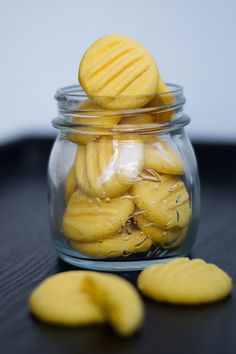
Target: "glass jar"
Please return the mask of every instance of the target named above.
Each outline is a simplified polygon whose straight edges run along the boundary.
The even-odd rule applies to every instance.
[[[64,261],[83,268],[111,271],[121,271],[138,270],[154,263],[165,262],[173,258],[187,255],[192,247],[196,236],[199,216],[200,193],[197,166],[193,150],[184,128],[191,120],[183,113],[184,98],[182,86],[167,84],[170,91],[150,97],[150,102],[143,108],[118,111],[107,111],[95,104],[92,98],[88,98],[79,86],[70,86],[58,90],[55,96],[58,103],[59,114],[52,122],[59,132],[51,153],[49,165],[50,215],[53,242],[59,255]],[[111,100],[115,97],[96,97],[96,103],[101,99]],[[128,100],[133,98],[123,96],[115,100]]]

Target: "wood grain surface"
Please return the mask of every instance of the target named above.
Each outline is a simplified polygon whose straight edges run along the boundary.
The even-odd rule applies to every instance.
[[[38,283],[50,275],[74,268],[59,260],[50,240],[47,197],[47,180],[46,173],[47,161],[52,141],[41,139],[26,139],[0,147],[0,303],[0,354],[7,354],[55,354],[97,354],[140,354],[156,353],[161,354],[230,354],[236,352],[236,300],[235,293],[229,298],[219,303],[198,307],[168,306],[145,299],[146,319],[142,331],[130,339],[123,340],[116,337],[108,327],[97,327],[68,329],[49,326],[40,323],[29,315],[27,304],[28,294]],[[236,146],[216,145],[195,145],[201,174],[202,192],[202,208],[199,234],[191,256],[203,258],[207,261],[215,263],[228,272],[236,280]],[[135,281],[136,273],[125,274],[121,274],[131,281]]]

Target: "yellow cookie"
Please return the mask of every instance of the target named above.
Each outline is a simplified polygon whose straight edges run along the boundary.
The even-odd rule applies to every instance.
[[[171,91],[170,90],[161,77],[159,77],[158,87],[157,92],[156,90],[157,94],[147,105],[147,107],[164,106],[173,105],[176,101],[176,99],[173,93],[168,93]],[[156,114],[156,120],[161,123],[169,121],[175,118],[175,111],[171,107],[169,111],[167,107],[166,111],[161,112]]]
[[[127,281],[118,276],[91,272],[85,280],[85,290],[92,294],[94,300],[103,310],[107,320],[111,325],[116,333],[122,336],[127,336],[131,335],[141,327],[144,316],[144,307],[140,296],[134,287]]]
[[[172,149],[170,147],[167,142],[159,140],[151,144],[145,144],[144,151],[144,168],[149,168],[153,169],[158,172],[162,173],[178,175],[182,175],[184,172],[184,167],[183,162],[179,155]]]
[[[111,111],[105,110],[97,105],[94,101],[90,100],[86,100],[82,102],[81,102],[79,106],[79,110],[80,110],[84,113],[80,115],[82,116],[76,118],[76,122],[83,124],[114,125],[115,125],[121,120],[122,116],[118,115]]]
[[[156,121],[156,117],[155,115],[147,114],[139,114],[135,115],[123,116],[119,123],[120,124],[128,125],[137,124],[147,124],[152,123]]]
[[[106,109],[116,110],[136,108],[141,107],[148,103],[157,90],[159,78],[159,74],[156,62],[150,53],[140,44],[128,37],[120,35],[108,35],[94,42],[86,51],[81,61],[79,69],[79,80],[84,90],[97,104]]]
[[[119,179],[121,183],[131,185],[137,182],[140,178],[140,173],[143,168],[144,158],[144,146],[140,137],[126,136],[128,137],[114,139],[113,142],[114,149],[118,148],[117,168],[117,172]]]
[[[71,133],[67,135],[69,140],[78,144],[84,144],[99,137],[98,134],[102,134],[104,132],[102,127],[100,128],[99,126],[106,126],[106,127],[118,124],[121,119],[122,115],[117,115],[112,112],[107,111],[98,106],[94,101],[90,100],[86,100],[80,103],[79,108],[80,113],[76,117],[76,111],[71,119],[73,123],[88,125],[92,126],[81,126],[78,130],[83,133],[77,134]],[[93,127],[94,124],[97,127]]]
[[[187,227],[181,228],[164,229],[157,226],[155,223],[151,222],[145,218],[142,214],[138,214],[135,218],[137,222],[137,224],[141,231],[146,235],[150,237],[153,242],[159,244],[163,247],[166,248],[170,248],[175,247],[181,243],[186,235]]]
[[[101,307],[94,302],[93,298],[89,293],[84,291],[83,286],[85,276],[89,272],[83,271],[70,271],[68,272],[60,273],[50,277],[41,283],[32,293],[29,300],[29,305],[31,312],[41,320],[45,322],[60,325],[66,325],[70,326],[81,325],[88,325],[96,323],[100,323],[105,321],[105,317]]]
[[[69,238],[76,241],[85,242],[101,241],[103,239],[115,234],[120,230],[121,226],[127,222],[134,209],[134,203],[129,199],[118,198],[107,201],[94,198],[90,198],[85,196],[81,196],[77,190],[72,195],[67,206],[63,219],[62,228],[65,235]]]
[[[100,178],[102,182],[107,195],[110,197],[115,197],[123,194],[130,186],[130,185],[121,184],[118,177],[117,172],[117,166],[118,146],[114,147],[113,143],[113,139],[108,137],[101,137],[98,143],[97,154],[98,162],[99,166]]]
[[[143,167],[144,148],[140,139],[132,140],[113,139],[110,137],[103,136],[97,141],[91,141],[87,143],[85,147],[81,146],[78,151],[75,163],[75,169],[79,187],[87,194],[94,197],[105,198],[112,198],[120,196],[126,192],[139,179],[139,174]]]
[[[138,289],[144,294],[156,300],[176,304],[194,305],[213,302],[220,300],[229,295],[232,289],[232,279],[222,270],[215,265],[206,263],[206,262],[200,259],[179,258],[166,264],[153,265],[145,269],[138,277]]]
[[[184,227],[188,224],[191,213],[190,205],[188,193],[183,182],[177,177],[169,175],[161,175],[158,182],[144,180],[137,183],[131,188],[131,194],[134,198],[134,201],[139,210],[145,211],[145,218],[154,223],[161,228],[170,229],[168,228]]]
[[[98,143],[98,142],[94,141],[90,142],[86,145],[86,170],[89,184],[91,188],[91,195],[103,198],[108,197],[104,188],[99,167]]]
[[[76,190],[77,186],[77,180],[76,178],[74,164],[69,171],[66,177],[65,182],[65,199],[67,203],[69,199],[73,192]]]
[[[73,241],[70,241],[72,248],[88,256],[99,258],[115,257],[124,256],[134,253],[138,253],[147,251],[151,247],[152,243],[151,239],[149,237],[138,231],[134,231],[131,235],[126,234],[128,233],[114,235],[112,238],[107,238],[100,242],[89,242],[85,243]]]
[[[86,156],[86,146],[81,145],[80,147],[79,145],[77,152],[74,165],[75,167],[75,173],[78,185],[80,190],[85,193],[89,195],[91,195],[91,188],[89,184],[87,175]]]

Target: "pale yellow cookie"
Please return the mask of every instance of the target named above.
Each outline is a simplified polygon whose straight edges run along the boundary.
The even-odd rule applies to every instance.
[[[100,180],[103,185],[106,196],[110,198],[121,196],[123,194],[129,189],[132,184],[131,181],[127,181],[127,183],[125,183],[119,179],[118,168],[117,163],[119,155],[119,148],[118,144],[114,144],[113,139],[108,137],[103,136],[105,137],[101,137],[98,143],[97,152],[96,158],[98,159],[99,171],[99,176]]]
[[[85,196],[81,196],[79,192],[75,191],[72,195],[69,201],[63,218],[62,229],[66,237],[76,241],[85,242],[95,242],[116,234],[124,223],[128,220],[134,209],[134,205],[131,199],[116,198],[108,201],[103,199],[90,198]]]
[[[152,123],[156,121],[156,117],[155,115],[147,114],[136,114],[138,115],[133,115],[123,116],[119,123],[120,124],[128,125],[139,124],[147,124]]]
[[[184,227],[188,224],[191,214],[190,203],[188,193],[183,182],[177,177],[169,175],[160,175],[160,180],[156,182],[154,181],[146,181],[144,180],[137,183],[133,186],[130,192],[134,199],[134,201],[139,210],[145,211],[145,217],[151,222],[155,223],[158,227],[167,229],[179,227]]]
[[[136,108],[141,107],[148,103],[156,92],[158,87],[159,74],[156,62],[150,53],[140,44],[128,37],[121,35],[108,35],[94,42],[86,51],[81,61],[79,69],[79,80],[84,90],[98,105],[108,109],[115,110]]]
[[[77,150],[77,153],[75,159],[74,166],[75,170],[75,174],[77,181],[78,186],[81,191],[89,195],[92,193],[91,188],[88,181],[87,171],[86,160],[86,146],[82,145],[80,145]]]
[[[88,272],[84,271],[70,271],[68,272],[60,273],[50,277],[42,282],[32,293],[29,299],[29,305],[31,312],[41,320],[45,322],[60,325],[74,326],[77,325],[89,325],[97,323],[101,323],[105,321],[105,316],[103,311],[100,306],[96,304],[89,292],[85,292],[83,288],[84,278]]]
[[[76,122],[83,124],[87,124],[110,125],[115,125],[121,120],[122,116],[118,115],[111,111],[105,110],[96,104],[94,101],[90,100],[86,100],[82,102],[81,102],[79,106],[79,110],[81,110],[83,114],[84,117],[80,116],[81,117],[76,117]],[[101,116],[96,116],[96,115],[100,115]]]
[[[114,139],[105,136],[96,141],[91,141],[86,144],[86,146],[80,146],[79,150],[76,157],[75,165],[75,169],[79,187],[83,191],[90,196],[102,198],[112,198],[120,196],[126,192],[139,179],[139,174],[143,167],[144,155],[144,147],[140,139],[132,140],[134,139]]]
[[[139,231],[135,231],[129,235],[126,233],[122,234],[122,233],[116,235],[111,238],[107,238],[99,242],[91,242],[81,243],[83,242],[70,241],[72,248],[88,256],[99,258],[126,256],[135,253],[139,253],[147,251],[151,247],[152,243],[150,238]]]
[[[91,188],[91,195],[96,196],[102,198],[108,197],[104,188],[99,167],[98,143],[98,142],[94,141],[90,142],[86,145],[86,169],[88,180],[88,182]]]
[[[144,217],[145,213],[143,214],[138,214],[135,218],[138,226],[142,232],[146,235],[150,237],[153,242],[159,244],[163,247],[166,248],[170,248],[175,247],[180,244],[183,240],[185,236],[187,231],[187,227],[179,228],[165,229],[158,227],[155,223],[151,222]]]
[[[158,172],[167,174],[182,175],[184,172],[184,167],[183,162],[179,155],[171,148],[167,142],[161,140],[157,140],[151,144],[145,144],[144,149],[144,168],[150,168],[155,170]]]
[[[168,263],[164,264],[153,265],[145,269],[138,277],[138,287],[141,292],[155,300],[176,304],[194,305],[213,302],[220,300],[229,295],[232,289],[232,279],[222,270],[215,265],[206,263],[206,262],[200,259],[179,258]]]
[[[79,113],[75,112],[71,120],[74,123],[81,125],[89,125],[87,126],[81,126],[77,128],[80,133],[68,133],[68,139],[73,142],[77,144],[85,144],[90,141],[94,140],[104,133],[104,129],[102,126],[106,126],[106,129],[115,125],[120,121],[122,116],[118,115],[113,112],[105,110],[97,105],[94,101],[90,100],[86,100],[81,102],[78,108]]]
[[[65,182],[65,199],[67,203],[69,199],[73,192],[76,190],[77,186],[77,180],[76,178],[74,164],[70,169],[66,177]]]
[[[143,168],[144,158],[144,146],[142,141],[139,136],[126,136],[122,137],[117,137],[113,142],[114,150],[118,148],[117,167],[117,172],[120,182],[123,184],[131,186],[139,180],[140,180],[140,174]]]
[[[134,287],[127,281],[116,275],[97,273],[95,274],[91,272],[85,280],[85,290],[92,294],[94,300],[103,310],[107,320],[111,325],[116,333],[122,336],[127,336],[131,335],[141,327],[144,317],[144,307],[140,296]]]
[[[168,106],[173,105],[176,101],[175,95],[172,93],[168,93],[171,91],[170,90],[161,77],[159,75],[158,89],[157,87],[156,95],[147,105],[147,107],[156,107],[154,106],[161,107]],[[175,109],[174,109],[170,107],[168,108],[166,107],[166,110],[162,112],[156,114],[156,121],[160,123],[163,123],[171,120],[174,119],[175,115]]]

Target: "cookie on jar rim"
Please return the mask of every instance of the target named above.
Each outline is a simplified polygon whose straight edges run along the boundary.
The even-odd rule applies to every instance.
[[[86,93],[99,105],[107,109],[118,110],[136,108],[142,107],[150,101],[157,91],[159,78],[159,72],[155,60],[149,52],[140,44],[127,36],[119,35],[107,35],[94,42],[86,51],[80,63],[78,76],[81,84]]]

